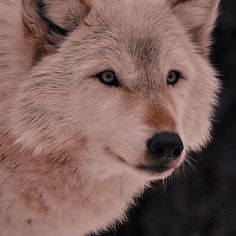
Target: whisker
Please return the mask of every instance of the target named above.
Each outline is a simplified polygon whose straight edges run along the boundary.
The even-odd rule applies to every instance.
[[[181,167],[182,172],[184,177],[186,177],[186,163],[184,161]]]
[[[185,160],[185,161],[190,167],[193,171],[198,171],[197,167],[188,159]]]
[[[197,160],[193,158],[189,155],[187,155],[187,159],[188,159],[196,163],[198,163],[198,160]]]
[[[166,193],[166,179],[163,179],[162,181],[162,185],[161,186],[163,189],[164,196]]]

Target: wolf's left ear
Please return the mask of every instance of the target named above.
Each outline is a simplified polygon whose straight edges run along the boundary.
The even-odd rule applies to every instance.
[[[54,52],[61,42],[65,39],[68,34],[81,24],[90,11],[91,7],[91,0],[22,0],[22,21],[25,28],[25,34],[30,40],[33,45],[33,52],[35,53],[34,57],[37,59],[42,57],[47,54]]]
[[[182,23],[185,26],[195,42],[200,48],[204,54],[208,54],[209,48],[211,41],[211,33],[214,27],[218,12],[218,8],[220,0],[168,0],[172,10]]]

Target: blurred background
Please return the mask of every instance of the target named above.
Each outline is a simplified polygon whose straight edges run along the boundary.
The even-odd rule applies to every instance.
[[[137,200],[137,206],[129,211],[129,221],[125,224],[119,225],[110,231],[99,236],[206,236],[236,236],[236,0],[222,0],[221,9],[221,14],[214,35],[215,43],[213,47],[212,60],[221,75],[220,79],[223,81],[224,87],[221,97],[221,105],[218,109],[213,136],[214,140],[208,148],[199,154],[192,154],[192,163],[194,167],[186,166],[185,176],[180,174],[167,183],[165,189],[160,183],[156,183],[152,189],[148,190],[142,198]]]

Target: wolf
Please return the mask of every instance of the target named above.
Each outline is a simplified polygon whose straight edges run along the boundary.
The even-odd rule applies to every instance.
[[[200,150],[210,141],[212,121],[220,87],[216,71],[210,63],[209,56],[212,39],[211,34],[217,17],[219,0],[43,0],[0,0],[0,177],[0,236],[83,236],[103,230],[126,218],[126,211],[152,182],[165,179],[181,166],[188,152]]]

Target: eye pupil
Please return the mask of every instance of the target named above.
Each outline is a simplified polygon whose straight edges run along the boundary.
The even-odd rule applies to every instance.
[[[116,76],[115,72],[108,70],[106,71],[104,71],[98,74],[97,77],[100,81],[101,82],[106,85],[113,86],[117,87],[121,85],[120,84]]]
[[[108,71],[109,72],[105,72],[103,75],[103,79],[109,81],[113,81],[114,77],[114,74],[113,73]]]
[[[167,80],[167,84],[169,85],[173,85],[177,84],[181,77],[181,74],[177,71],[171,71],[168,73]]]

